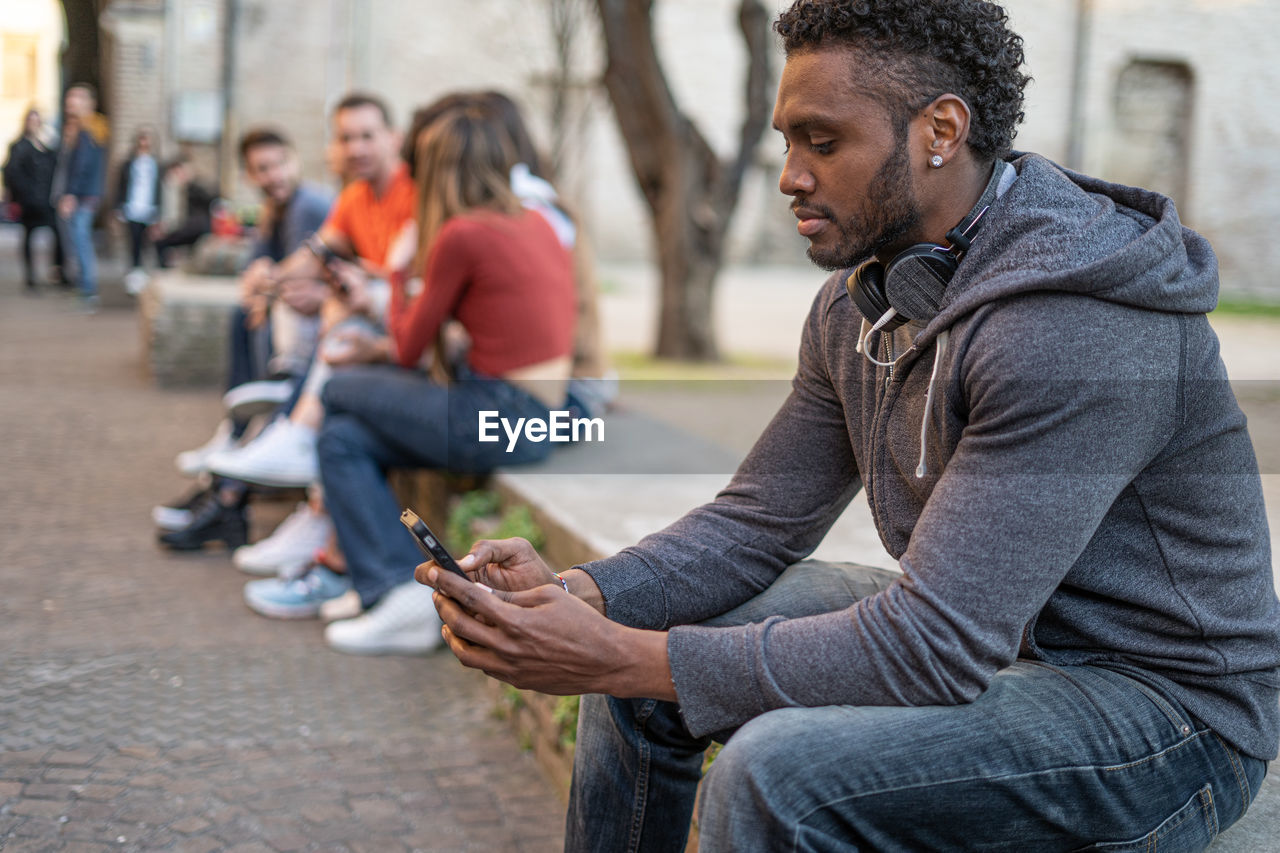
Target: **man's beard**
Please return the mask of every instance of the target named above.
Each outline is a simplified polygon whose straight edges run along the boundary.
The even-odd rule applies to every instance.
[[[896,141],[894,151],[874,176],[867,190],[862,214],[839,222],[830,209],[807,202],[802,205],[826,217],[839,230],[839,241],[836,245],[824,248],[812,243],[807,251],[808,258],[820,268],[833,271],[855,267],[888,245],[898,242],[918,225],[922,216],[914,198],[905,133]]]

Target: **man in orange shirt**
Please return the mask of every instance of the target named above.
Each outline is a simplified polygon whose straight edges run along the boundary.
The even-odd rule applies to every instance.
[[[381,99],[365,93],[351,93],[338,102],[333,113],[334,129],[343,163],[343,172],[352,179],[337,200],[327,220],[312,240],[277,265],[260,267],[243,285],[265,303],[276,296],[303,314],[316,314],[331,291],[316,280],[326,278],[325,267],[346,261],[354,262],[366,276],[387,277],[387,252],[408,221],[413,220],[416,203],[415,185],[399,155],[401,136],[392,126],[389,110]]]

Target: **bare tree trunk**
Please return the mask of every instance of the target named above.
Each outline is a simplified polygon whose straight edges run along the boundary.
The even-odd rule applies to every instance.
[[[743,179],[768,118],[768,13],[759,0],[740,0],[739,21],[749,53],[749,69],[745,84],[746,110],[735,158],[722,163],[692,121],[678,109],[658,59],[652,29],[653,0],[598,0],[607,53],[605,82],[636,178],[652,216],[662,283],[656,356],[690,360],[715,360],[719,355],[713,327],[714,286],[723,257],[725,239]]]

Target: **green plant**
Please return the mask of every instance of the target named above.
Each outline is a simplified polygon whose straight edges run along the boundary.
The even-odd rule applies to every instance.
[[[466,553],[475,539],[484,537],[476,535],[478,527],[483,527],[484,520],[496,517],[501,503],[496,492],[481,489],[465,493],[458,498],[449,515],[445,533],[446,543],[450,550],[459,554]]]
[[[518,710],[525,706],[525,700],[519,689],[506,684],[500,684],[500,694],[495,704],[494,711],[494,716],[499,719],[511,719]]]
[[[567,750],[572,748],[576,741],[576,735],[579,712],[580,696],[557,696],[552,713],[552,719],[557,729],[557,740],[561,748]]]
[[[1218,305],[1214,312],[1216,314],[1269,319],[1280,318],[1280,303],[1273,300],[1251,296],[1233,296],[1220,297]]]
[[[465,554],[477,539],[501,539],[517,537],[526,539],[538,549],[545,543],[545,535],[535,521],[529,508],[522,505],[512,506],[500,512],[501,502],[497,492],[482,489],[465,493],[458,498],[449,515],[445,534],[446,546],[457,555]]]
[[[717,742],[713,742],[704,753],[704,759],[702,767],[702,773],[705,774],[709,769],[714,760],[724,745]]]

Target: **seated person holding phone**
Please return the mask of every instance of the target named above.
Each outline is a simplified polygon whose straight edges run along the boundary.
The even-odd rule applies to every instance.
[[[391,404],[397,397],[427,388],[417,373],[407,388],[387,388],[383,400],[377,396],[395,370],[386,365],[355,373],[355,379],[341,378],[357,365],[393,361],[408,367],[417,363],[433,341],[445,337],[441,315],[427,310],[426,290],[447,299],[446,287],[462,286],[466,304],[451,310],[450,329],[469,339],[465,325],[481,323],[485,312],[469,308],[486,300],[492,306],[505,288],[514,291],[512,303],[520,303],[536,322],[521,333],[546,324],[537,318],[560,309],[558,299],[526,306],[528,289],[540,287],[548,257],[557,263],[566,252],[563,225],[572,221],[551,204],[555,191],[545,183],[534,204],[520,192],[530,181],[518,186],[514,179],[505,184],[508,193],[550,225],[565,252],[555,252],[536,231],[532,243],[527,238],[496,240],[494,252],[512,266],[496,273],[492,263],[466,273],[483,281],[472,289],[465,281],[447,281],[449,275],[437,273],[431,280],[441,283],[434,289],[416,279],[404,285],[405,276],[393,276],[401,308],[411,301],[415,309],[392,311],[386,319],[390,337],[359,314],[382,316],[382,311],[369,310],[368,289],[351,265],[332,260],[332,251],[317,238],[310,243],[315,254],[327,262],[344,307],[359,313],[338,324],[327,334],[303,392],[289,419],[291,433],[304,437],[296,454],[296,478],[315,480],[320,460],[315,445],[325,419],[324,388],[338,378],[338,398],[358,396],[357,402],[345,404],[362,410]],[[318,615],[327,620],[352,618],[397,587],[405,587],[391,602],[416,600],[421,613],[432,616],[429,600],[411,579],[411,565],[361,553],[351,558],[356,589],[348,592],[350,581],[323,564],[312,567],[301,576],[246,583],[245,602],[259,614],[281,618],[301,618]],[[501,157],[527,157],[515,137],[528,138],[510,100],[487,93],[448,95],[415,112],[412,137],[403,152],[423,187],[431,186],[427,163],[419,156],[427,149],[413,144],[426,138],[426,132],[438,118],[465,109],[489,132],[503,137]],[[419,653],[439,645],[435,628],[415,629],[411,642],[401,635],[389,646],[378,638],[398,634],[397,621],[411,611],[398,606],[382,607],[367,620],[333,629],[344,650]],[[257,455],[256,442],[233,454],[216,457],[212,467],[269,484],[269,465],[279,471],[281,456],[263,458],[262,471],[247,470]],[[390,252],[389,267],[408,270],[413,266],[420,236],[411,224]],[[456,465],[427,444],[419,461],[399,464],[479,470],[474,459],[459,457]],[[476,182],[475,176],[455,175],[463,161],[434,164],[435,171],[465,185]],[[557,373],[535,390],[559,401],[565,396],[563,383]],[[495,336],[491,333],[471,354],[483,360],[494,360]],[[457,248],[456,226],[447,232],[446,257],[467,261]],[[502,453],[499,461],[508,465],[521,461],[521,455]],[[528,269],[530,278],[519,285],[512,282],[515,273]],[[560,280],[554,274],[549,281],[553,290]],[[465,356],[447,354],[450,364]],[[465,167],[477,171],[480,167],[468,161]],[[417,416],[431,416],[429,407]],[[331,563],[332,548],[323,563]],[[497,350],[512,349],[498,342]],[[361,643],[349,639],[354,631]],[[341,505],[343,495],[332,499]],[[479,154],[466,153],[473,161]]]
[[[318,312],[300,313],[281,299],[267,300],[247,286],[264,267],[268,269],[294,251],[327,220],[333,200],[329,190],[302,181],[297,156],[286,136],[276,129],[263,127],[248,130],[240,139],[239,150],[246,177],[262,193],[262,213],[250,263],[241,278],[241,304],[233,309],[229,325],[227,391],[223,399],[227,414],[205,445],[179,453],[175,462],[182,473],[195,478],[208,473],[208,459],[217,452],[233,448],[241,441],[255,415],[269,412],[291,396],[314,355],[319,325]],[[244,484],[217,481],[201,486],[179,500],[153,508],[152,519],[160,529],[160,543],[177,550],[198,549],[210,541],[221,540],[233,548],[243,544],[248,533],[243,508],[246,491]]]
[[[444,639],[461,662],[521,688],[583,696],[566,828],[567,851],[684,850],[707,745],[725,742],[700,787],[698,848],[708,853],[789,850],[1203,850],[1250,808],[1280,742],[1280,620],[1258,462],[1206,315],[1218,298],[1217,262],[1207,240],[1183,226],[1170,198],[1064,171],[1041,156],[1011,151],[1023,104],[1022,44],[1001,7],[985,0],[797,0],[775,24],[787,52],[772,119],[787,148],[780,179],[814,263],[831,271],[804,326],[793,389],[725,489],[712,501],[614,556],[565,571],[562,584],[525,540],[481,541],[458,564],[471,581],[423,563],[416,577],[433,586]],[[804,560],[863,487],[877,531],[901,572]]]
[[[264,259],[250,266],[242,279],[242,299],[251,322],[265,317],[271,305],[282,303],[303,316],[322,315],[322,326],[332,327],[336,318],[354,313],[334,284],[340,276],[363,294],[377,291],[376,281],[386,278],[385,261],[394,239],[413,218],[417,188],[399,156],[400,137],[391,124],[389,111],[378,97],[355,92],[342,99],[333,109],[333,129],[346,174],[355,176],[340,195],[318,231],[277,263]],[[224,441],[202,453],[201,464],[218,474],[250,482],[305,487],[314,480],[314,438],[292,418],[279,418],[242,449]],[[279,526],[280,537],[270,536],[267,547],[285,570],[315,550],[314,530],[327,526],[313,500]],[[202,514],[202,527],[186,533],[183,541],[220,538],[228,530],[242,541],[245,528],[243,492],[220,495]],[[230,454],[232,461],[220,471],[212,467],[217,460],[226,463]],[[253,570],[259,574],[270,568],[253,563]],[[247,458],[239,454],[253,449]]]
[[[328,625],[324,637],[332,649],[357,654],[424,653],[441,642],[429,591],[414,582],[415,546],[395,522],[401,513],[384,475],[389,467],[426,467],[469,472],[542,459],[550,450],[550,444],[526,442],[509,454],[503,444],[480,442],[477,412],[494,409],[507,417],[548,417],[550,408],[563,405],[570,371],[576,316],[576,288],[572,259],[543,214],[524,208],[508,179],[518,154],[497,113],[479,99],[449,108],[421,131],[415,144],[419,201],[416,252],[409,275],[394,274],[382,355],[390,364],[336,370],[321,393],[325,413],[318,443],[320,476],[341,549],[364,614]],[[450,317],[462,325],[472,343],[447,387],[416,368]]]

